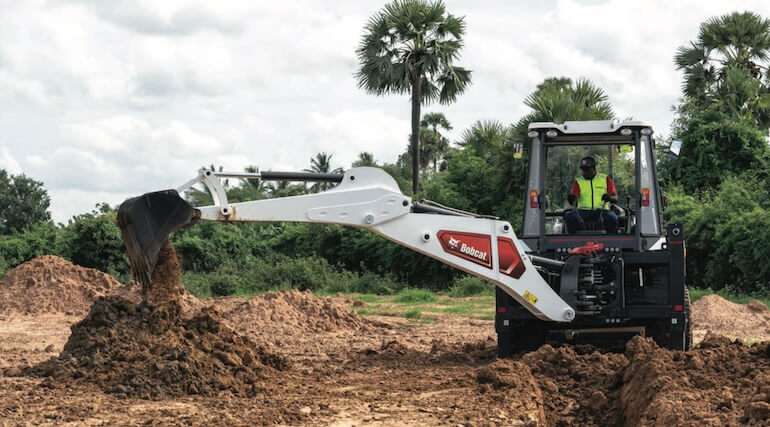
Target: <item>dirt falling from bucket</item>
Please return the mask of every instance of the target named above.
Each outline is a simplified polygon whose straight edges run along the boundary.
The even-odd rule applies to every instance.
[[[149,286],[144,284],[142,287],[142,296],[150,305],[157,305],[174,301],[178,301],[180,296],[184,291],[180,283],[180,278],[181,264],[174,248],[167,239],[163,244],[160,250],[157,264],[152,273],[152,280]]]

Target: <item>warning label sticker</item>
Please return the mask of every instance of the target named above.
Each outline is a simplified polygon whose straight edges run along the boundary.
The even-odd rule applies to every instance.
[[[528,291],[525,291],[523,295],[524,299],[528,301],[530,304],[535,305],[538,300],[538,298],[533,294],[527,290]]]

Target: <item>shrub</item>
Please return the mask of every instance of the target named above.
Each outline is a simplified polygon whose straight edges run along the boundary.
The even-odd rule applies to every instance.
[[[0,279],[2,279],[2,278],[9,269],[7,263],[3,257],[1,255],[0,257]]]
[[[448,296],[455,297],[467,297],[481,295],[486,295],[494,293],[494,285],[482,279],[475,276],[466,275],[458,278],[453,282],[453,285],[447,293]]]
[[[61,255],[63,243],[61,231],[50,223],[40,223],[26,229],[22,232],[15,233],[9,236],[0,236],[0,258],[6,269],[12,268],[35,257],[47,254],[52,254]]]
[[[764,260],[770,250],[770,209],[763,207],[768,198],[762,182],[758,182],[750,176],[725,178],[719,190],[700,193],[696,197],[686,194],[680,189],[673,189],[669,194],[671,204],[667,211],[670,222],[678,222],[684,225],[687,254],[686,263],[688,284],[697,288],[711,288],[718,291],[729,287],[738,293],[745,294],[760,292],[770,281],[770,267]],[[752,185],[745,184],[752,181]]]
[[[323,292],[334,293],[340,292],[345,293],[363,293],[383,295],[391,295],[404,288],[404,284],[387,275],[382,275],[368,271],[358,274],[342,269],[339,273],[339,278],[333,283],[323,288]]]
[[[427,303],[436,301],[436,295],[432,292],[428,290],[424,289],[409,288],[405,288],[398,292],[396,296],[395,301],[401,303]]]
[[[227,296],[231,295],[235,293],[238,286],[237,285],[238,280],[229,275],[225,275],[219,274],[212,277],[210,284],[211,293],[215,296]]]
[[[65,235],[66,246],[63,252],[73,263],[86,267],[94,268],[116,276],[123,280],[127,279],[130,271],[129,263],[126,255],[124,243],[119,229],[115,221],[115,211],[105,205],[101,205],[93,212],[76,216],[70,220],[64,231]]]
[[[419,319],[423,316],[422,315],[421,311],[417,309],[411,309],[407,311],[402,315],[406,318],[413,319]]]
[[[405,288],[407,286],[388,275],[382,275],[372,272],[366,271],[356,278],[356,284],[354,292],[361,293],[370,293],[382,295],[391,295]]]
[[[193,295],[199,298],[207,298],[213,295],[210,285],[211,281],[211,274],[206,274],[191,272],[184,272],[181,277],[181,281],[186,290]]]

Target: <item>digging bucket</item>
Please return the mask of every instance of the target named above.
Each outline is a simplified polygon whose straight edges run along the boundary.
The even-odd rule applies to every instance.
[[[180,196],[176,190],[163,190],[128,199],[121,204],[117,213],[117,222],[124,240],[135,280],[145,285],[149,285],[158,257],[161,246],[172,232],[193,222],[196,217],[197,211]]]

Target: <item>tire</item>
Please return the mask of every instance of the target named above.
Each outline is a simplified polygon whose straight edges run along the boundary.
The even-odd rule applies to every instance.
[[[497,333],[497,358],[509,358],[514,355],[513,338],[513,334],[507,333]]]
[[[514,354],[521,352],[527,352],[536,350],[545,343],[545,328],[542,321],[534,320],[527,320],[517,322],[511,326],[510,332],[502,333],[498,333],[498,357],[503,358],[510,357]]]
[[[688,351],[692,349],[693,342],[692,335],[692,328],[690,306],[691,308],[691,300],[690,296],[689,289],[685,287],[684,310],[686,323],[685,338],[685,346],[684,350]]]

